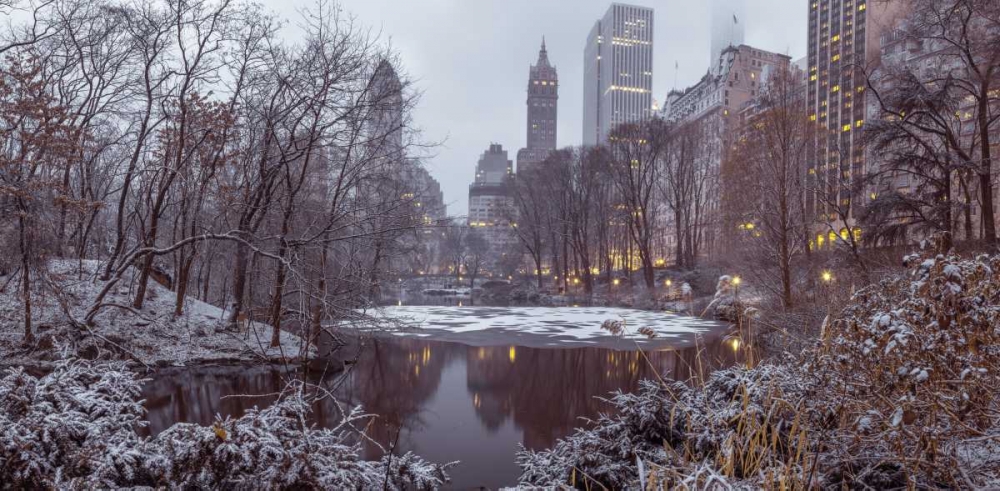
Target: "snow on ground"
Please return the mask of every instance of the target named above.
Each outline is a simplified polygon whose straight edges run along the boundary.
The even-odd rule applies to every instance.
[[[474,344],[489,343],[490,338],[516,338],[534,345],[556,346],[563,345],[606,345],[610,341],[624,340],[650,344],[676,344],[679,340],[690,341],[697,336],[720,331],[725,326],[717,322],[663,312],[597,307],[452,307],[430,306],[398,306],[383,308],[373,315],[378,319],[401,326],[393,334],[399,336],[443,339]],[[608,320],[625,321],[625,333],[620,336],[613,336],[601,326]],[[652,339],[639,333],[639,328],[650,327],[657,335]]]
[[[151,280],[141,317],[122,309],[107,307],[97,317],[94,332],[97,336],[87,336],[70,326],[57,297],[49,288],[41,288],[43,281],[35,280],[40,289],[33,295],[33,322],[36,338],[52,338],[52,353],[27,352],[21,345],[23,338],[23,303],[15,284],[9,285],[0,295],[0,356],[5,364],[33,363],[43,359],[57,359],[61,347],[72,345],[77,351],[92,346],[105,348],[116,345],[145,364],[182,365],[199,361],[270,358],[299,358],[303,340],[293,334],[281,332],[281,347],[269,348],[272,327],[262,323],[254,323],[239,333],[223,330],[225,313],[222,309],[190,297],[186,297],[183,315],[173,317],[176,294]],[[88,259],[81,263],[75,260],[51,260],[48,265],[48,274],[52,284],[62,291],[62,297],[74,318],[80,320],[105,284],[96,277],[104,264]],[[107,297],[106,301],[130,306],[134,294],[134,279],[127,274]],[[0,287],[10,278],[0,277]],[[95,344],[94,337],[102,341]]]

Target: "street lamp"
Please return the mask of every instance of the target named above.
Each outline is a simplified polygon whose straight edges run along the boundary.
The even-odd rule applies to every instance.
[[[822,281],[828,284],[832,282],[834,278],[832,272],[828,270],[826,270],[822,272],[821,277]]]

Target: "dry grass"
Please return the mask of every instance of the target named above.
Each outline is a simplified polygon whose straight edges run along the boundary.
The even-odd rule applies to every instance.
[[[761,327],[754,315],[742,318],[734,340],[747,354],[747,365],[725,370],[691,384],[652,381],[637,394],[619,394],[611,399],[620,414],[600,420],[594,430],[573,435],[548,452],[522,452],[519,456],[526,483],[592,489],[610,488],[679,489],[974,489],[1000,485],[1000,330],[1000,257],[967,260],[929,254],[907,258],[907,271],[856,292],[843,310],[833,310],[801,356],[778,364],[760,361],[756,356]]]

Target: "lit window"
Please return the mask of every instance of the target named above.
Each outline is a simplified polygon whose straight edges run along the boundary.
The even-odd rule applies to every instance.
[[[861,128],[863,126],[864,122],[864,120],[860,120],[856,121],[855,125],[857,128]]]
[[[840,90],[840,86],[838,85],[836,85],[831,88],[831,92],[837,92]]]
[[[865,11],[866,9],[866,4],[862,3],[864,4],[860,4],[858,8],[859,11]]]
[[[842,129],[843,129],[844,132],[847,132],[851,130],[851,125],[849,124],[845,124],[847,125],[844,125]]]

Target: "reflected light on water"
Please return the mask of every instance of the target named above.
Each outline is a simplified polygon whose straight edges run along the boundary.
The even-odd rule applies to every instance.
[[[304,377],[334,394],[338,403],[327,397],[315,403],[310,423],[332,428],[341,422],[343,406],[362,406],[367,414],[378,415],[367,434],[379,444],[364,443],[366,459],[381,459],[398,438],[398,452],[414,451],[429,460],[441,462],[462,461],[451,473],[454,489],[497,488],[516,484],[520,471],[513,458],[517,444],[533,450],[548,448],[583,424],[581,418],[595,419],[610,407],[599,399],[616,390],[636,392],[642,379],[700,380],[714,367],[738,364],[746,349],[738,339],[718,339],[699,346],[679,346],[669,350],[652,350],[642,353],[594,347],[555,349],[511,345],[477,346],[409,338],[384,339],[364,351],[349,370],[338,374],[289,372],[285,368],[228,366],[160,370],[142,390],[150,426],[141,429],[144,434],[157,434],[178,421],[211,425],[217,413],[237,417],[252,407],[267,407],[293,377]]]

